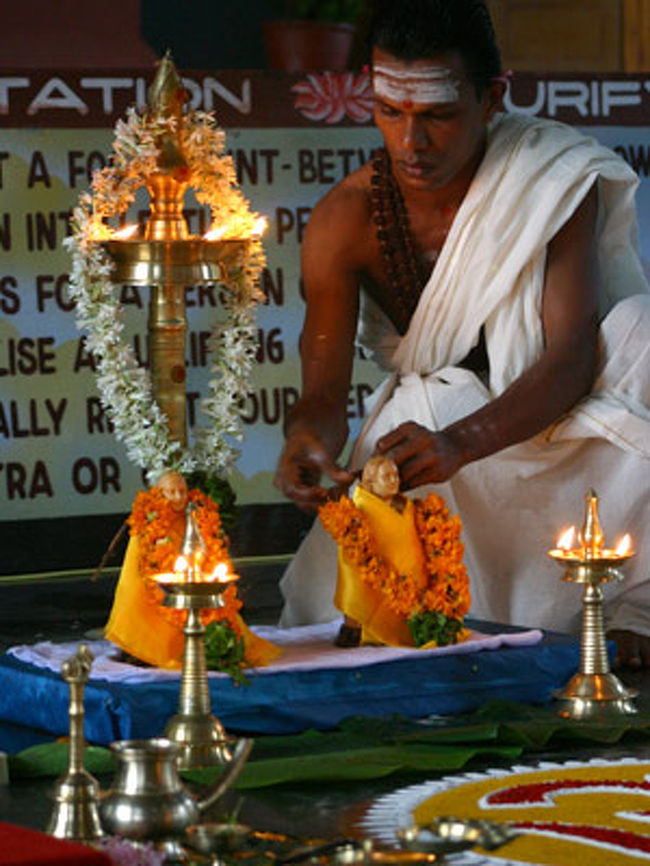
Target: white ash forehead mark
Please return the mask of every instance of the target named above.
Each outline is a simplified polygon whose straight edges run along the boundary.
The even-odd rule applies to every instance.
[[[402,65],[395,65],[384,63],[374,63],[373,68],[373,87],[376,95],[398,102],[429,103],[448,103],[457,102],[459,98],[460,82],[457,76],[448,66],[425,66],[406,68]]]

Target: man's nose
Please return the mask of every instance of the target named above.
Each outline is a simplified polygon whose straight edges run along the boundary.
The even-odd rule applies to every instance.
[[[427,145],[427,136],[422,124],[416,116],[407,116],[405,119],[402,138],[403,147],[407,150],[412,151],[416,151],[421,149]]]

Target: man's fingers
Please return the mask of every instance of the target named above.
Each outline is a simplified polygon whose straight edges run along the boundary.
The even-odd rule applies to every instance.
[[[286,495],[299,507],[303,510],[312,511],[316,511],[329,497],[329,493],[327,489],[319,486],[292,485],[285,488]]]
[[[321,474],[320,468],[312,467],[294,467],[290,474],[282,473],[277,473],[274,479],[275,486],[279,489],[301,509],[313,512],[329,499],[333,498],[333,491],[340,493],[345,491],[355,476],[343,470],[338,469],[335,474],[343,479],[334,488],[329,489],[320,485],[318,481]]]
[[[377,449],[383,453],[394,448],[402,443],[411,439],[421,428],[414,422],[404,422],[396,428],[378,439],[376,445]]]
[[[390,457],[398,467],[400,472],[400,477],[415,461],[421,461],[425,452],[424,443],[419,438],[401,439],[399,443],[395,445],[386,452],[386,456]]]
[[[341,467],[324,451],[310,455],[311,462],[317,466],[319,471],[325,474],[331,480],[339,484],[345,484],[349,486],[355,478],[355,474]]]
[[[379,438],[376,443],[376,448],[380,453],[384,453],[392,448],[404,439],[399,427],[397,429]]]
[[[431,465],[427,465],[416,471],[404,472],[403,479],[402,490],[412,490],[417,488],[426,484],[435,483],[437,480],[434,469]]]
[[[356,474],[342,468],[335,464],[333,466],[330,470],[324,469],[325,472],[332,481],[336,482],[337,485],[342,485],[348,487],[357,478]]]

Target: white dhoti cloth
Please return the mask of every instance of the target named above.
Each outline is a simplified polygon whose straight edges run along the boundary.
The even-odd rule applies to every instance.
[[[600,515],[608,543],[629,531],[638,554],[626,566],[624,583],[604,586],[607,627],[627,628],[650,636],[650,293],[636,252],[635,175],[617,156],[569,127],[535,119],[505,115],[491,129],[486,156],[457,215],[433,273],[421,297],[407,334],[399,338],[373,306],[366,304],[365,338],[389,354],[393,375],[379,388],[351,458],[351,468],[358,468],[371,456],[378,438],[408,419],[439,430],[481,407],[504,391],[543,351],[541,308],[547,245],[597,181],[599,194],[598,243],[601,313],[599,372],[591,393],[567,415],[534,438],[464,467],[448,483],[418,488],[416,497],[434,489],[463,520],[463,537],[472,593],[471,615],[496,622],[576,632],[581,612],[581,589],[561,581],[562,570],[546,556],[563,528],[583,521],[585,492],[594,487],[600,498]],[[328,621],[339,615],[332,602],[336,577],[336,547],[317,521],[280,582],[285,602],[282,626]],[[487,387],[474,373],[457,366],[477,342],[480,328],[484,328],[491,373]]]

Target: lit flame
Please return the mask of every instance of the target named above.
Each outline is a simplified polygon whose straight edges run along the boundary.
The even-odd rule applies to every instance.
[[[174,573],[184,573],[188,571],[189,567],[188,561],[185,556],[179,555],[176,560],[174,564]]]
[[[212,574],[212,579],[216,581],[225,581],[228,577],[228,567],[226,563],[220,563],[216,565]]]
[[[215,227],[204,234],[203,239],[207,241],[219,241],[227,236],[235,238],[243,237],[246,232],[245,228],[234,221],[228,225]],[[268,220],[264,217],[259,217],[254,223],[250,231],[250,237],[262,237],[268,226]]]
[[[138,224],[126,225],[121,229],[113,233],[113,239],[124,240],[131,238],[135,234],[138,229]]]
[[[575,541],[575,527],[571,526],[561,534],[556,545],[558,550],[571,550]]]
[[[225,236],[227,229],[224,225],[210,230],[203,237],[204,240],[211,241],[215,241],[219,240]]]
[[[617,556],[625,556],[632,552],[632,543],[630,534],[625,534],[621,539],[618,544],[614,551]]]
[[[252,230],[251,235],[255,237],[259,237],[264,234],[268,226],[267,218],[263,217],[259,217],[254,224]]]

